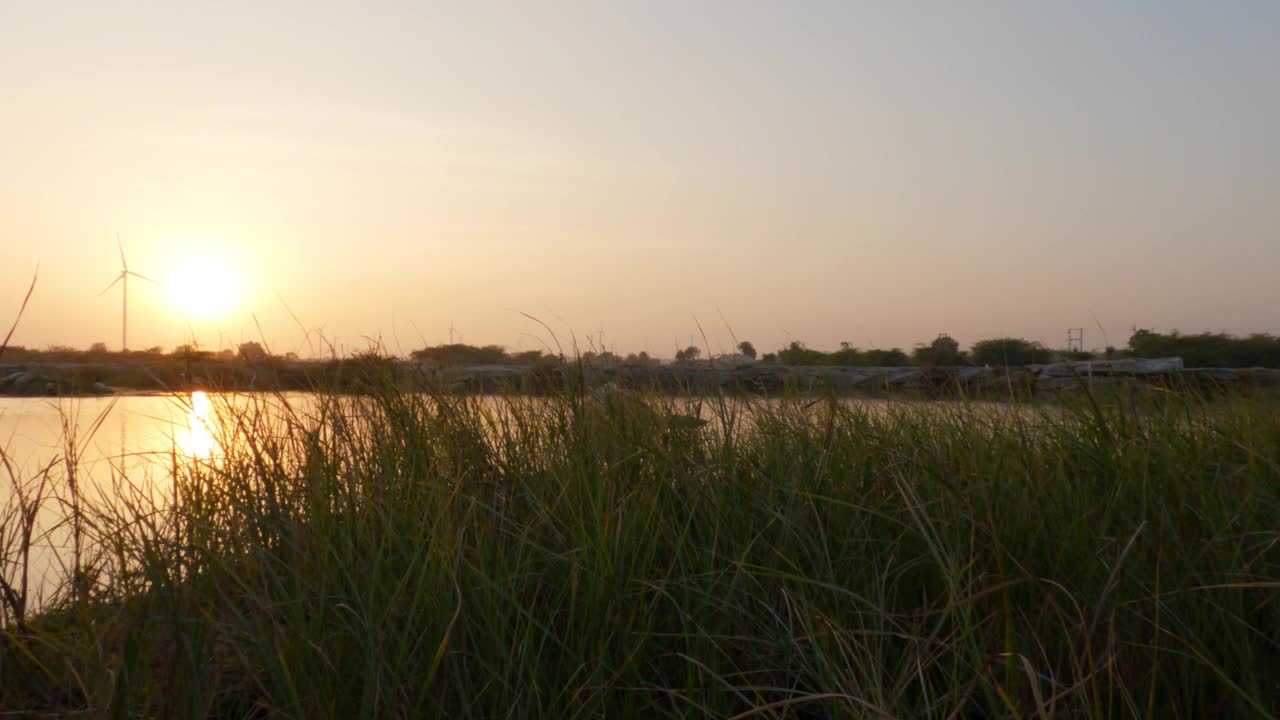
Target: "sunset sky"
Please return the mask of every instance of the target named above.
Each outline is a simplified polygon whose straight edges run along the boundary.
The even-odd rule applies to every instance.
[[[539,348],[548,333],[521,313],[540,317],[567,341],[604,331],[609,348],[669,356],[702,327],[716,353],[732,347],[728,329],[767,352],[796,338],[815,348],[911,346],[947,331],[963,343],[1011,334],[1063,346],[1067,327],[1084,327],[1087,346],[1124,345],[1131,327],[1280,333],[1280,2],[675,2],[79,2],[0,0],[0,322],[7,327],[38,264],[40,281],[14,342],[25,345],[120,343],[119,288],[98,295],[119,271],[116,234],[123,239],[131,267],[162,284],[130,283],[130,347],[171,346],[194,337],[210,349],[264,336],[276,351],[309,353],[304,328],[352,349],[377,336],[395,353],[449,340],[450,325],[465,342]]]

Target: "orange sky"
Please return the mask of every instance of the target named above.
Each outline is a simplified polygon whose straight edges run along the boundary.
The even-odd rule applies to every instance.
[[[16,2],[0,4],[0,319],[11,317],[38,263],[41,279],[16,343],[119,344],[120,297],[99,292],[119,270],[114,235],[123,236],[132,268],[180,289],[131,284],[130,347],[172,346],[195,336],[207,348],[264,336],[277,350],[308,353],[308,329],[352,349],[375,337],[399,352],[449,339],[538,348],[547,333],[522,312],[544,319],[566,341],[603,332],[609,348],[669,355],[703,327],[713,352],[729,349],[733,333],[767,351],[797,338],[815,347],[912,345],[948,331],[964,343],[1012,334],[1062,345],[1067,327],[1085,327],[1086,345],[1123,344],[1132,328],[1280,332],[1275,268],[1280,266],[1280,4],[1167,2],[1030,4],[695,3],[340,3]],[[235,301],[210,318],[192,318],[185,298],[217,267],[228,275]]]

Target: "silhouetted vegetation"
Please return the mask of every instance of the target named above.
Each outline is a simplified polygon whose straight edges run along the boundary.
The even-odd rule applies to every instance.
[[[412,352],[410,357],[416,362],[435,367],[453,367],[475,365],[497,365],[502,364],[531,365],[540,362],[549,357],[540,351],[534,350],[511,354],[501,345],[474,346],[460,343],[454,343],[423,348]]]
[[[674,358],[676,363],[690,363],[696,361],[701,355],[701,348],[692,345],[682,350],[678,350]]]
[[[749,341],[743,341],[738,343],[738,349],[739,353],[749,358],[753,359],[757,359],[757,351],[754,345]]]
[[[361,396],[329,394],[285,405],[266,395],[215,398],[216,458],[158,464],[155,478],[118,477],[112,467],[76,464],[83,436],[27,474],[2,461],[0,580],[0,707],[24,717],[403,718],[577,717],[660,718],[1268,718],[1280,714],[1280,532],[1280,440],[1273,406],[1238,397],[1211,404],[1172,395],[1153,403],[1095,403],[1002,411],[966,403],[866,405],[793,396],[768,404],[726,398],[715,403],[618,393],[602,397],[571,388],[542,399],[515,394],[479,399],[441,397],[386,386]],[[60,553],[43,574],[53,589],[38,605],[26,581],[36,543]],[[78,493],[100,479],[115,482],[116,494]],[[385,359],[366,357],[372,375]]]
[[[70,395],[139,390],[170,390],[200,388],[215,384],[230,390],[313,390],[325,388],[353,388],[351,378],[370,376],[365,357],[300,360],[295,353],[274,354],[261,342],[249,341],[233,349],[207,350],[193,344],[178,345],[168,355],[157,345],[141,351],[114,352],[98,341],[85,350],[55,344],[39,350],[16,346],[5,348],[0,394]],[[1051,350],[1036,342],[1018,338],[992,338],[975,343],[967,354],[953,337],[943,334],[927,345],[918,346],[909,356],[900,349],[859,349],[846,342],[833,352],[814,350],[797,341],[776,352],[762,355],[760,364],[796,367],[881,367],[1018,366],[1095,358],[1095,353]],[[1163,334],[1141,329],[1131,337],[1127,352],[1109,348],[1106,357],[1181,357],[1188,368],[1216,367],[1233,368],[1263,367],[1280,368],[1280,338],[1262,333],[1240,338],[1222,334]],[[476,393],[493,389],[498,380],[479,380],[466,369],[498,366],[491,378],[535,377],[538,384],[565,371],[561,358],[538,350],[510,351],[499,345],[476,346],[457,343],[421,348],[410,355],[418,370],[444,371],[458,385]],[[740,354],[704,359],[704,351],[695,344],[677,351],[674,364],[687,371],[702,366],[730,367],[750,366],[755,347],[745,340],[736,347]],[[593,349],[573,358],[594,369],[660,367],[663,362],[643,351],[621,356],[611,351]],[[407,387],[420,373],[399,366],[406,361],[380,353],[380,369],[397,368],[394,377]],[[671,388],[672,381],[630,372],[622,374],[634,382],[647,377],[647,387]],[[785,384],[785,378],[762,379],[757,370],[753,386],[775,392]]]
[[[969,364],[967,356],[959,348],[959,343],[953,338],[946,334],[940,334],[937,338],[927,345],[919,345],[913,350],[912,359],[914,364],[924,366],[956,366]]]
[[[1022,366],[1032,364],[1048,363],[1052,355],[1050,351],[1037,342],[1016,338],[998,338],[985,340],[976,343],[971,347],[970,356],[974,364],[996,366]]]
[[[271,356],[261,343],[254,341],[249,341],[239,345],[237,349],[237,356],[243,361],[250,364],[257,363],[263,363],[270,360]]]
[[[833,352],[824,352],[808,348],[799,342],[793,341],[788,347],[778,351],[775,356],[785,366],[833,366],[856,367],[898,367],[910,365],[910,358],[901,350],[896,348],[885,350],[880,349],[860,350],[851,346],[847,343],[842,343],[841,349]]]
[[[1209,367],[1238,368],[1257,367],[1280,368],[1280,337],[1267,334],[1253,334],[1243,338],[1221,333],[1182,334],[1176,331],[1166,334],[1140,329],[1131,336],[1128,343],[1130,355],[1144,358],[1180,356],[1188,368]]]
[[[648,366],[650,367],[659,365],[662,362],[657,358],[651,357],[645,350],[638,353],[631,353],[627,355],[622,364],[637,366]]]

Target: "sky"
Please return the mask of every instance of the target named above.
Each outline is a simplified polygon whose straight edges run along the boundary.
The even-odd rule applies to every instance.
[[[528,349],[559,343],[668,355],[691,342],[721,353],[746,338],[764,352],[797,340],[815,348],[912,346],[947,332],[964,344],[1009,335],[1064,346],[1068,328],[1083,327],[1086,346],[1124,345],[1132,329],[1280,333],[1280,4],[1273,0],[1082,2],[647,1],[643,2],[80,2],[0,0],[0,324],[7,326],[38,266],[38,285],[13,342],[26,346],[120,344],[120,286],[99,294],[119,271],[118,235],[133,269],[159,282],[130,282],[128,344],[135,349],[195,340],[210,350],[262,338],[277,352],[353,351],[376,340],[393,353],[453,340]]]

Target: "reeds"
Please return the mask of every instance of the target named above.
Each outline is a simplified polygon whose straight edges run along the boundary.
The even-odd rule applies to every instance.
[[[168,478],[115,478],[91,495],[81,477],[74,503],[41,504],[78,533],[75,569],[37,614],[6,594],[0,661],[0,707],[120,717],[1017,717],[1271,717],[1280,711],[1280,427],[1275,405],[1239,397],[1207,401],[1181,397],[1043,407],[957,403],[865,403],[798,397],[767,401],[602,395],[573,390],[549,397],[453,397],[388,389],[359,396],[321,395],[305,407],[241,398],[221,401],[222,454],[207,462],[172,461]],[[0,550],[6,588],[19,588],[32,506],[66,480],[62,462],[14,482]]]

